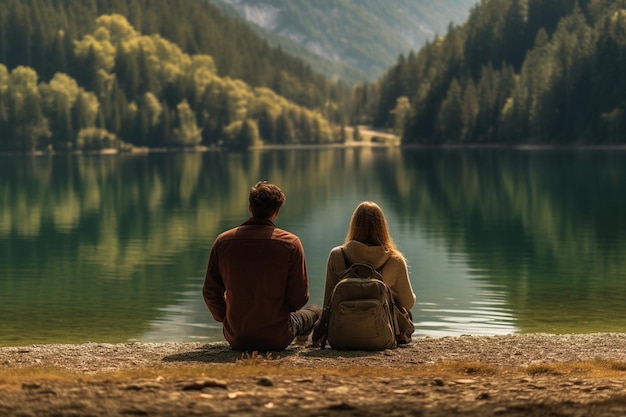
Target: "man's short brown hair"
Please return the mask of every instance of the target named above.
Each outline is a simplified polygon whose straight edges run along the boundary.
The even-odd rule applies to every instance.
[[[280,188],[276,185],[265,181],[259,181],[250,189],[249,200],[250,208],[253,216],[261,218],[269,218],[274,212],[282,207],[286,199],[284,194]]]

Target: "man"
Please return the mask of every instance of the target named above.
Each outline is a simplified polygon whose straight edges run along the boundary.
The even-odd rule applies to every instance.
[[[285,349],[297,336],[308,336],[321,314],[321,308],[314,305],[301,309],[309,300],[308,277],[304,252],[301,242],[296,235],[276,227],[274,221],[286,199],[280,187],[262,180],[251,188],[249,196],[249,210],[252,216],[240,226],[222,233],[216,239],[211,250],[203,290],[203,298],[215,320],[222,323],[224,336],[234,350],[276,351]]]

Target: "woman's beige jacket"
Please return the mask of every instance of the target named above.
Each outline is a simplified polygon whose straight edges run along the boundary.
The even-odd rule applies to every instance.
[[[349,266],[345,264],[344,257],[341,251],[342,247],[350,263],[366,263],[380,271],[384,281],[391,290],[396,302],[401,306],[409,310],[413,307],[416,297],[413,291],[409,277],[407,263],[403,258],[396,257],[392,257],[389,251],[385,250],[382,246],[370,246],[354,240],[348,242],[342,246],[338,246],[332,249],[328,257],[325,286],[324,299],[324,306],[327,306],[334,287],[338,283],[340,274]]]

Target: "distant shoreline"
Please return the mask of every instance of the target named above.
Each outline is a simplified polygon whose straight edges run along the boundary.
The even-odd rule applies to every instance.
[[[137,155],[159,153],[194,153],[217,152],[240,152],[266,150],[292,150],[325,149],[374,148],[393,148],[401,150],[497,150],[524,151],[626,151],[626,144],[622,145],[563,145],[521,144],[517,145],[499,144],[413,144],[405,145],[366,141],[351,141],[346,143],[318,144],[272,144],[249,147],[245,150],[233,150],[225,148],[199,146],[183,148],[134,148],[129,151],[121,151],[117,149],[107,149],[88,151],[65,151],[0,152],[0,156],[22,156],[33,157],[63,155],[83,155],[87,156],[98,155]]]
[[[520,144],[516,145],[496,144],[435,144],[431,145],[425,144],[412,144],[408,145],[401,145],[401,149],[436,149],[469,150],[493,149],[498,150],[538,151],[575,151],[588,150],[611,151],[626,151],[626,145],[564,145]]]

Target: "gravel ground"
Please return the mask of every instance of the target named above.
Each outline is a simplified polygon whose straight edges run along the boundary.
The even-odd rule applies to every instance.
[[[131,343],[117,344],[89,343],[74,345],[38,345],[0,348],[0,415],[42,416],[177,415],[230,415],[367,416],[371,415],[460,416],[626,416],[626,334],[607,333],[583,335],[542,335],[472,336],[416,339],[410,346],[379,352],[321,350],[294,344],[285,351],[251,360],[249,356],[230,350],[225,343]],[[612,372],[596,375],[570,366],[584,363],[601,364]],[[71,372],[72,377],[60,380],[45,378],[40,371]],[[111,378],[111,372],[139,370],[139,376]],[[246,359],[256,372],[252,374],[234,372],[234,366],[245,369]],[[570,364],[569,372],[558,371],[558,364]],[[145,372],[163,370],[165,377]],[[188,368],[195,369],[195,374],[181,372]]]

